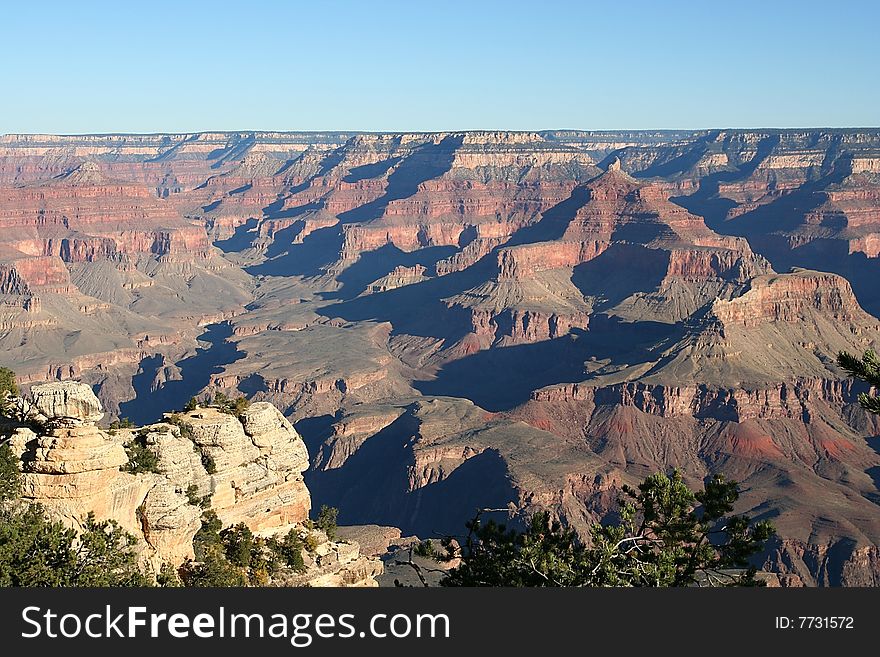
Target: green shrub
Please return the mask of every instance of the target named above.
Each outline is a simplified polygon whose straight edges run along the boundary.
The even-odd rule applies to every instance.
[[[19,467],[19,460],[8,444],[3,444],[0,448],[0,505],[5,502],[16,499],[20,493],[20,487],[21,481]]]
[[[4,367],[0,367],[0,414],[5,416],[9,411],[9,405],[7,397],[20,395],[20,391],[17,382],[17,378],[15,374],[11,369]]]
[[[337,528],[338,509],[334,507],[330,507],[326,505],[322,505],[317,519],[314,524],[316,528],[321,530],[327,535],[330,540],[335,540]]]
[[[246,397],[242,396],[233,399],[221,392],[217,392],[211,401],[208,405],[216,408],[221,412],[239,417],[249,407],[250,402]]]
[[[418,556],[429,559],[439,560],[440,555],[433,543],[431,539],[419,542],[414,548],[413,553]]]
[[[206,509],[210,507],[211,494],[200,496],[198,488],[195,484],[190,484],[185,491],[189,504],[201,507],[202,509]]]
[[[305,571],[305,566],[303,558],[304,543],[295,530],[291,530],[280,541],[275,537],[270,538],[267,542],[267,547],[273,552],[282,563],[295,571],[300,572]]]
[[[161,567],[157,579],[157,586],[169,588],[181,587],[182,583],[176,569],[168,563],[164,563]]]
[[[206,453],[201,453],[201,461],[206,471],[210,475],[215,474],[217,470],[215,461],[211,455]]]
[[[243,523],[223,529],[222,523],[214,511],[206,511],[202,517],[202,526],[192,542],[197,562],[189,562],[181,568],[181,579],[186,586],[266,586],[279,568],[284,558],[275,550],[275,545],[256,535]]]
[[[28,505],[25,509],[3,510],[0,516],[0,586],[63,587],[150,586],[152,580],[140,571],[134,549],[137,540],[113,521],[96,521],[92,513],[87,517],[80,535],[58,522],[48,520],[40,505]]]
[[[200,528],[195,535],[193,539],[193,543],[194,553],[197,560],[202,560],[212,548],[218,547],[222,547],[222,541],[220,537],[220,532],[223,526],[221,521],[214,510],[206,510],[202,515]]]
[[[316,534],[308,533],[305,538],[304,544],[306,549],[309,553],[314,553],[320,544],[320,542]]]
[[[160,473],[159,466],[159,459],[157,455],[147,447],[146,440],[146,432],[141,432],[134,436],[132,440],[125,444],[125,449],[128,456],[128,462],[119,469],[133,474],[150,472],[153,473]]]
[[[248,527],[243,523],[239,524],[221,531],[220,535],[226,556],[229,561],[235,565],[247,568],[251,566],[252,562],[259,547],[259,542]]]
[[[188,587],[241,587],[247,585],[248,579],[243,569],[235,566],[228,561],[220,548],[212,546],[203,556],[200,562],[187,561],[180,569],[180,577],[183,584]]]

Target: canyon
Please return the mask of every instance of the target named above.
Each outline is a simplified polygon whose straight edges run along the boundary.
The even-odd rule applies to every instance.
[[[110,514],[143,533],[133,511],[143,501],[157,523],[149,549],[183,557],[187,547],[162,529],[163,517],[190,529],[193,519],[175,486],[209,486],[194,451],[162,417],[191,398],[219,392],[249,397],[253,415],[222,430],[229,417],[186,417],[197,449],[215,455],[214,507],[229,522],[260,516],[259,530],[300,521],[322,503],[340,508],[340,524],[392,526],[424,538],[459,533],[477,508],[508,509],[508,521],[545,508],[581,533],[613,511],[620,488],[659,470],[679,468],[693,486],[718,471],[742,483],[739,511],[773,521],[779,533],[760,560],[783,585],[878,585],[880,573],[880,420],[858,407],[859,386],[834,365],[838,351],[860,354],[880,343],[880,129],[786,130],[465,132],[392,134],[243,132],[153,135],[0,135],[0,365],[13,368],[25,389],[76,380],[92,386],[106,414],[99,424],[124,416],[149,429],[148,440],[168,456],[163,483],[131,483],[118,471],[120,452],[97,425],[69,427],[32,449],[33,497],[49,504],[56,487],[39,479],[114,469]],[[76,509],[96,504],[84,479]]]

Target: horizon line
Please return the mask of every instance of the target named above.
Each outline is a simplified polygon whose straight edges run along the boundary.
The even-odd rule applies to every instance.
[[[638,133],[658,133],[732,131],[760,132],[775,131],[786,132],[804,130],[817,131],[867,131],[880,130],[880,125],[872,126],[833,126],[811,125],[809,126],[740,126],[689,128],[553,128],[531,129],[478,128],[435,130],[389,130],[331,129],[203,129],[192,131],[181,130],[157,131],[56,132],[43,131],[35,132],[1,132],[0,137],[23,136],[86,137],[129,136],[201,135],[214,133],[223,134],[258,134],[262,133],[301,134],[315,134],[338,133],[357,135],[437,134],[477,133],[494,132],[517,133],[619,133],[623,132]]]

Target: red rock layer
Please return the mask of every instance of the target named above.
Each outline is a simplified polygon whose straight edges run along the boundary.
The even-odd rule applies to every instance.
[[[676,386],[629,382],[599,388],[588,384],[564,384],[541,389],[532,393],[532,399],[541,402],[582,402],[594,406],[616,406],[631,407],[648,414],[666,418],[677,417],[711,418],[724,421],[743,422],[750,419],[800,419],[811,402],[820,401],[840,407],[855,400],[853,382],[827,379],[802,379],[792,382],[783,382],[763,389],[747,390],[740,388],[719,388],[696,384]]]
[[[712,314],[724,324],[736,324],[746,327],[755,327],[768,322],[800,322],[817,311],[827,317],[838,321],[868,324],[876,323],[860,307],[848,282],[840,276],[813,272],[802,272],[781,276],[770,275],[757,277],[751,281],[750,288],[745,294],[729,301],[716,301],[712,307]]]

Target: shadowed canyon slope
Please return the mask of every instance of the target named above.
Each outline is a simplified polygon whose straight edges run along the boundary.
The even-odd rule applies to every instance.
[[[880,424],[855,402],[860,389],[833,364],[838,350],[860,353],[880,344],[880,130],[692,131],[688,132],[236,133],[71,136],[7,135],[0,138],[0,363],[14,368],[25,383],[74,378],[93,384],[110,413],[148,423],[195,394],[218,389],[273,403],[295,423],[312,456],[305,477],[315,503],[340,506],[342,523],[397,525],[407,534],[456,533],[478,507],[551,510],[580,530],[613,509],[619,486],[674,465],[693,483],[719,470],[743,483],[742,509],[774,521],[781,535],[763,557],[785,584],[879,584],[880,573]]]

